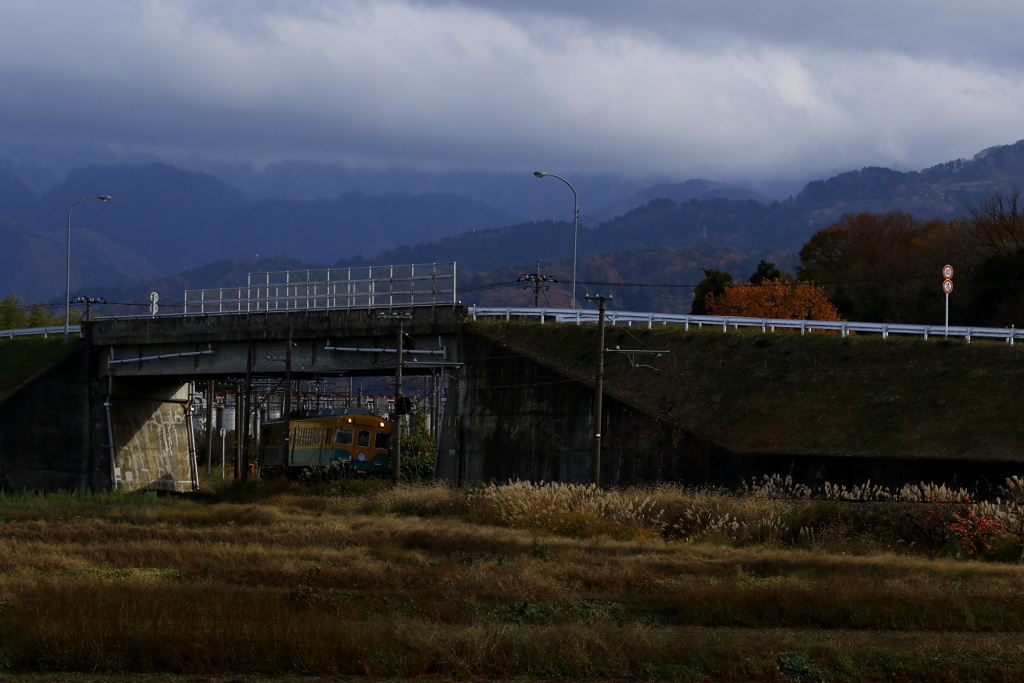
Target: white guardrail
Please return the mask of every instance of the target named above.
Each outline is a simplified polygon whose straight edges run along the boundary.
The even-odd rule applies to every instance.
[[[691,326],[717,328],[724,332],[730,327],[760,328],[762,332],[774,331],[778,328],[800,330],[802,334],[813,331],[836,331],[845,336],[851,332],[880,334],[885,339],[890,334],[913,335],[927,339],[931,336],[963,338],[969,343],[973,338],[1000,339],[1012,345],[1017,335],[1024,339],[1024,329],[1019,333],[1013,328],[949,326],[947,331],[946,325],[920,325],[885,323],[780,319],[728,316],[710,316],[607,310],[606,323],[614,325],[645,325],[649,328],[655,325],[683,325],[686,330]],[[500,308],[471,306],[468,310],[473,319],[535,320],[578,324],[598,321],[598,310],[589,309],[543,308]]]
[[[606,314],[606,321],[613,325],[644,325],[649,328],[655,325],[683,325],[686,331],[691,326],[717,328],[724,332],[730,327],[759,328],[764,332],[786,329],[800,330],[802,334],[814,331],[833,331],[845,336],[851,332],[880,334],[884,339],[890,334],[922,336],[925,340],[932,336],[944,336],[962,338],[969,342],[974,338],[997,339],[1013,344],[1017,337],[1024,339],[1024,330],[1018,331],[1014,328],[1001,328],[958,326],[949,326],[947,335],[945,325],[921,325],[882,323],[780,319],[729,316],[709,316],[609,310]],[[589,309],[543,308],[502,308],[470,306],[468,312],[472,319],[536,320],[540,322],[587,323],[598,321],[598,311]],[[0,339],[36,335],[63,334],[64,326],[26,328],[0,331]],[[80,325],[71,325],[68,332],[80,333]]]
[[[63,334],[64,330],[64,325],[56,326],[29,328],[25,328],[6,330],[0,330],[0,339],[5,338],[11,338],[21,336],[28,336],[41,335],[45,338],[51,334]],[[68,327],[69,333],[80,333],[80,325],[72,325]]]

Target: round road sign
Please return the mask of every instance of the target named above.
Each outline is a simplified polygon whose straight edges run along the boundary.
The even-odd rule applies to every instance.
[[[952,266],[946,264],[943,268],[943,277],[947,280],[951,279],[954,273]]]
[[[951,280],[947,279],[943,283],[942,288],[944,292],[948,294],[953,291],[953,284]]]

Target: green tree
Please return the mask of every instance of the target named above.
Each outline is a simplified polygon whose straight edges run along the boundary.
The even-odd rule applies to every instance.
[[[416,426],[412,434],[403,433],[403,452],[400,477],[402,481],[413,482],[430,482],[433,478],[437,440],[431,436],[425,425],[424,415],[416,415],[414,422]]]
[[[0,329],[18,329],[28,327],[28,318],[25,307],[12,290],[9,295],[3,299],[0,299]]]
[[[708,315],[708,305],[711,299],[722,296],[725,292],[726,286],[732,283],[732,277],[729,273],[716,269],[701,268],[706,277],[698,283],[694,290],[694,296],[691,313],[695,315]]]
[[[768,280],[774,280],[782,282],[789,282],[793,281],[793,277],[790,273],[780,270],[774,263],[761,260],[756,270],[749,278],[749,283],[753,285],[759,285]]]
[[[44,304],[34,304],[31,309],[27,322],[27,327],[41,327],[52,326],[58,324],[49,311],[49,307]]]
[[[1001,250],[991,254],[972,267],[963,281],[970,284],[955,291],[953,296],[970,302],[965,311],[968,324],[983,326],[1021,326],[1024,321],[1024,248],[1011,252]]]

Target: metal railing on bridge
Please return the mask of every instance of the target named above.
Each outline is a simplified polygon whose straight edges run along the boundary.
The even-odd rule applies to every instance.
[[[650,328],[656,325],[683,325],[687,331],[691,326],[717,328],[724,332],[730,328],[759,328],[763,332],[785,329],[799,330],[802,334],[813,331],[833,331],[845,336],[851,332],[880,334],[885,339],[890,334],[915,335],[927,339],[931,336],[963,338],[969,343],[973,338],[1000,339],[1012,345],[1018,335],[1024,340],[1024,329],[1020,333],[1013,328],[954,326],[934,325],[920,325],[885,323],[756,318],[751,317],[691,315],[608,310],[606,314],[606,323],[614,325],[644,325]],[[537,320],[542,323],[548,322],[581,323],[598,321],[598,311],[587,309],[547,308],[499,308],[471,306],[468,310],[472,319]]]
[[[58,326],[54,326],[30,328],[24,328],[5,330],[0,330],[0,339],[17,337],[22,336],[34,336],[41,335],[45,338],[51,334],[63,334],[65,329],[63,325]],[[68,329],[69,333],[80,333],[80,325],[71,325]]]
[[[416,306],[452,305],[456,303],[456,270],[454,262],[446,263],[357,267],[249,273],[247,286],[212,289],[185,290],[185,315],[324,309],[394,308]]]

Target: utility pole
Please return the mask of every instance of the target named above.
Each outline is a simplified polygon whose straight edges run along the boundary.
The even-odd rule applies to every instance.
[[[207,475],[210,475],[212,462],[213,435],[215,412],[214,405],[216,394],[216,382],[212,379],[207,382],[207,418],[206,441],[206,455],[205,470]]]
[[[596,391],[595,396],[593,450],[591,469],[592,483],[599,488],[601,484],[601,437],[603,406],[603,386],[605,343],[605,318],[606,302],[614,297],[602,295],[594,296],[587,295],[585,299],[599,301],[599,335],[598,364],[596,376]]]
[[[555,282],[556,278],[549,276],[542,276],[540,270],[540,261],[537,262],[537,273],[521,274],[516,282],[528,282],[533,283],[522,288],[525,290],[533,288],[534,292],[535,308],[539,308],[539,298],[541,290],[546,291],[550,288],[547,286],[541,286],[541,283],[548,282]]]
[[[251,436],[250,432],[251,406],[250,396],[252,389],[252,372],[253,362],[254,342],[250,339],[248,344],[246,377],[245,381],[243,402],[244,416],[242,440],[242,450],[241,477],[242,481],[248,481],[250,440]],[[240,463],[236,463],[236,468],[239,464]]]
[[[396,383],[395,396],[395,406],[397,422],[397,428],[394,435],[394,457],[391,463],[391,476],[393,484],[397,486],[400,480],[401,454],[401,430],[403,419],[401,412],[402,400],[402,381],[404,337],[404,318],[398,318],[399,326],[397,344]]]
[[[291,405],[292,383],[292,334],[293,330],[292,325],[289,325],[287,338],[285,360],[285,376],[284,381],[285,389],[285,393],[282,410],[284,423],[283,426],[281,447],[283,452],[281,463],[284,467],[288,467],[290,460],[290,421]]]
[[[401,456],[401,442],[402,412],[404,408],[402,398],[402,380],[404,337],[404,321],[412,319],[412,315],[392,314],[381,314],[381,318],[397,320],[399,325],[396,350],[397,354],[395,381],[395,402],[396,424],[392,434],[393,442],[391,465],[391,477],[393,485],[398,485],[400,478]]]
[[[91,320],[91,306],[95,304],[103,304],[107,303],[103,297],[78,296],[71,299],[71,303],[84,303],[86,306],[86,312],[83,320]]]
[[[243,382],[239,380],[234,380],[233,382],[235,389],[235,411],[234,420],[235,434],[233,474],[233,480],[238,481],[241,475],[240,465],[243,455],[243,442],[241,434],[241,428],[243,412]]]

